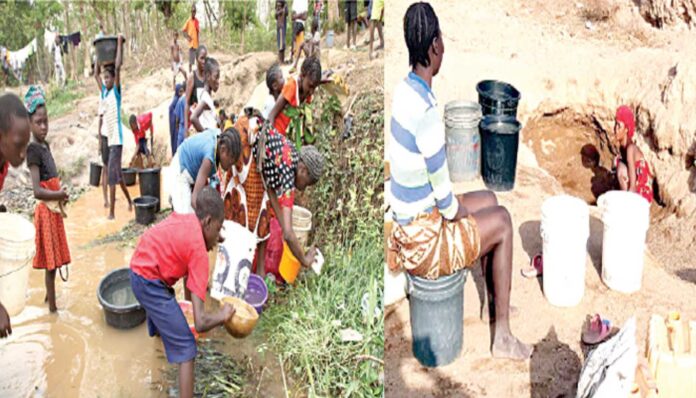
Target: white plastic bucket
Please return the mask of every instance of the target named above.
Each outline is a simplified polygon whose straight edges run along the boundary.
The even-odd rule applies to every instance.
[[[0,301],[11,317],[21,313],[25,306],[29,275],[35,251],[35,230],[33,224],[20,215],[7,213],[0,213]]]
[[[312,213],[307,209],[303,207],[299,206],[293,206],[293,214],[292,219],[293,229],[300,243],[303,248],[307,248],[308,240],[312,225]]]
[[[644,256],[646,235],[649,225],[649,203],[642,197],[635,193],[623,191],[613,191],[603,194],[598,200],[598,206],[602,213],[602,219],[604,226],[602,254],[602,280],[610,289],[624,293],[636,292],[641,288],[644,263]]]
[[[550,304],[560,307],[571,307],[579,304],[584,294],[585,276],[587,253],[587,241],[589,237],[589,207],[585,202],[578,198],[566,195],[559,195],[545,200],[542,206],[541,235],[543,242],[543,291]]]

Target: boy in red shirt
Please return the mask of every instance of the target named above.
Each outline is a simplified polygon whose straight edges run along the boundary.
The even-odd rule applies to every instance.
[[[194,361],[197,351],[195,339],[177,302],[173,287],[179,279],[184,278],[187,287],[192,293],[193,312],[196,331],[202,333],[221,325],[233,316],[235,309],[227,303],[217,313],[206,313],[204,309],[209,276],[208,251],[212,250],[220,239],[219,235],[224,218],[223,202],[218,192],[210,187],[205,187],[197,196],[196,214],[181,214],[173,213],[163,221],[145,232],[139,241],[130,263],[130,279],[135,296],[146,311],[149,336],[161,335],[168,361],[179,364],[179,390],[182,398],[193,396],[194,376]]]
[[[131,162],[132,165],[135,159],[141,155],[145,155],[150,166],[154,164],[151,152],[148,149],[147,144],[146,131],[150,129],[151,139],[151,143],[154,138],[154,133],[152,121],[152,113],[149,112],[136,117],[133,113],[130,116],[129,121],[130,127],[133,133],[138,148]]]

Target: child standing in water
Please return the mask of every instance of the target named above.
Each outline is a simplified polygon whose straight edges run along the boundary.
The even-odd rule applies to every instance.
[[[25,159],[27,146],[30,139],[30,123],[27,111],[21,100],[14,93],[7,93],[0,96],[0,191],[2,190],[10,165],[17,167],[21,166]],[[12,332],[11,324],[9,315],[4,306],[0,302],[0,338],[8,337]]]
[[[619,186],[621,190],[635,192],[642,196],[651,204],[653,199],[652,182],[652,175],[648,164],[642,152],[633,141],[633,137],[635,132],[635,119],[632,111],[628,106],[622,105],[617,109],[615,118],[614,135],[615,142],[619,145],[620,153],[616,160],[617,176]]]
[[[121,162],[123,145],[123,139],[122,124],[120,120],[121,108],[121,100],[120,69],[122,65],[122,58],[123,36],[119,34],[115,64],[105,66],[102,81],[101,66],[98,62],[95,77],[101,93],[100,111],[101,117],[100,123],[103,134],[108,137],[109,152],[108,159],[108,180],[110,191],[110,209],[108,219],[113,220],[115,216],[115,199],[116,185],[119,184],[128,202],[128,210],[132,211],[132,202],[122,176]]]
[[[198,104],[191,115],[191,122],[195,129],[199,132],[210,129],[219,129],[217,122],[217,113],[215,105],[211,95],[218,90],[219,86],[220,72],[218,63],[214,58],[208,57],[205,63],[205,84],[203,89],[200,93],[198,100]]]
[[[179,392],[181,397],[192,397],[194,385],[194,359],[197,353],[196,342],[175,296],[173,287],[179,279],[184,278],[186,287],[193,293],[191,297],[196,332],[203,333],[221,325],[235,314],[235,308],[225,303],[217,313],[207,313],[204,307],[209,276],[208,252],[213,249],[220,239],[219,235],[224,218],[223,202],[218,192],[207,186],[198,194],[195,214],[183,214],[173,213],[163,221],[146,231],[138,243],[130,263],[130,275],[131,285],[135,296],[146,311],[149,336],[160,334],[164,347],[168,362],[179,364]]]
[[[48,119],[44,92],[38,86],[31,86],[25,96],[25,105],[30,116],[30,121],[33,138],[27,149],[27,164],[31,173],[34,196],[39,201],[36,207],[34,216],[36,252],[33,262],[33,268],[45,270],[46,297],[50,312],[57,312],[55,289],[56,270],[68,265],[71,261],[63,220],[62,208],[56,208],[55,204],[67,201],[68,195],[62,188],[55,163],[48,143],[46,139],[48,131]]]

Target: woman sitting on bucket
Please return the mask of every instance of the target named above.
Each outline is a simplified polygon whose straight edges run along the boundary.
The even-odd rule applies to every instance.
[[[445,153],[445,131],[431,87],[433,78],[439,71],[443,58],[444,46],[438,20],[432,7],[426,3],[417,3],[409,6],[404,19],[405,40],[409,51],[409,61],[412,71],[395,89],[391,123],[391,144],[389,150],[391,170],[391,204],[396,222],[389,240],[388,263],[392,271],[403,267],[412,275],[434,280],[473,265],[479,257],[485,274],[492,271],[492,284],[496,318],[492,352],[493,357],[526,360],[531,356],[531,347],[518,340],[510,331],[509,315],[512,263],[513,229],[510,215],[506,208],[499,206],[495,195],[490,191],[475,192],[454,196]]]

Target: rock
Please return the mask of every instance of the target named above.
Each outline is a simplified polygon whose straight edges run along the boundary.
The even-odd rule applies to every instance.
[[[639,9],[640,13],[645,20],[653,26],[657,28],[674,27],[681,25],[685,25],[689,28],[696,28],[696,3],[691,0],[642,0],[639,5]]]

